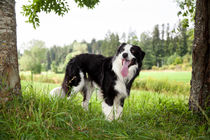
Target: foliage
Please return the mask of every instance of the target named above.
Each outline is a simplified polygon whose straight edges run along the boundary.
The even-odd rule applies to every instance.
[[[115,55],[116,52],[119,45],[120,45],[119,41],[119,37],[118,34],[116,34],[108,32],[108,34],[107,34],[105,39],[102,44],[101,49],[101,54],[105,56],[111,56]]]
[[[38,15],[41,12],[49,13],[52,12],[56,12],[54,13],[60,16],[62,16],[64,15],[70,11],[69,5],[67,1],[68,0],[32,0],[34,1],[28,0],[28,4],[27,5],[23,5],[22,10],[23,8],[23,12],[22,12],[24,16],[28,17],[28,21],[26,22],[32,23],[34,28],[36,28],[40,23]],[[98,2],[99,4],[99,0],[74,0],[78,7],[86,7],[92,9]]]
[[[74,43],[73,41],[73,49],[71,53],[72,57],[74,57],[79,54],[86,53],[89,51],[87,50],[88,48],[87,44],[83,43],[79,43],[75,41]]]
[[[174,54],[169,57],[168,56],[167,63],[168,65],[173,64],[174,64],[176,59],[178,56],[176,53]]]
[[[29,70],[35,73],[39,73],[41,72],[41,68],[42,64],[46,62],[46,53],[47,49],[45,47],[45,43],[42,41],[34,40],[28,43],[28,50],[25,50],[24,53],[20,59],[20,69],[23,70]]]
[[[176,14],[179,16],[180,16],[184,17],[183,22],[183,24],[182,24],[184,28],[189,27],[189,23],[190,21],[194,23],[195,15],[195,10],[196,0],[176,0],[177,3],[181,10]]]
[[[56,73],[58,72],[57,66],[55,61],[53,61],[51,65],[51,70]]]

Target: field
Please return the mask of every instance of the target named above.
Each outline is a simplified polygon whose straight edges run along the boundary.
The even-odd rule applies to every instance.
[[[21,77],[26,79],[22,81],[22,86],[23,98],[14,98],[14,100],[0,106],[0,139],[95,139],[163,139],[210,139],[209,120],[206,120],[203,116],[195,115],[188,109],[189,82],[191,77],[189,72],[150,72],[146,71],[141,73],[141,75],[135,82],[131,92],[131,96],[125,101],[125,107],[123,111],[122,119],[111,122],[106,121],[102,112],[100,102],[95,92],[89,106],[89,111],[84,111],[81,106],[82,99],[80,93],[74,96],[69,100],[65,99],[54,99],[48,95],[49,91],[55,87],[59,86],[60,83],[54,80],[62,81],[63,75],[48,74],[30,76],[30,74],[22,73]],[[35,80],[35,76],[40,77]]]
[[[143,79],[148,78],[161,79],[165,80],[169,80],[178,82],[182,82],[189,83],[191,78],[191,72],[183,71],[149,71],[142,71],[140,74],[139,78]],[[64,75],[65,74],[55,74],[51,72],[47,72],[49,73],[43,73],[40,75],[34,75],[33,78],[34,81],[38,80],[40,82],[44,82],[46,81],[48,83],[58,83],[58,84],[62,82]],[[31,73],[29,72],[21,72],[20,74],[22,79],[25,80],[31,80]]]

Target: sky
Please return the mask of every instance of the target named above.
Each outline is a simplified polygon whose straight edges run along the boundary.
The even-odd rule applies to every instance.
[[[121,36],[124,31],[127,34],[132,31],[136,32],[137,36],[140,36],[141,33],[147,31],[153,31],[154,25],[159,24],[168,23],[172,26],[178,22],[177,13],[179,9],[174,0],[100,0],[100,3],[93,9],[82,8],[78,8],[75,3],[70,3],[70,12],[64,16],[60,17],[52,13],[48,14],[43,13],[39,14],[40,22],[40,27],[34,29],[32,24],[26,23],[27,18],[21,14],[21,8],[23,4],[25,4],[26,0],[17,0],[16,3],[17,37],[17,43],[18,49],[23,49],[28,45],[23,45],[34,39],[41,40],[45,42],[47,47],[55,45],[61,46],[71,44],[74,40],[81,41],[85,40],[89,42],[94,38],[97,40],[104,39],[108,31],[112,32],[117,33]]]

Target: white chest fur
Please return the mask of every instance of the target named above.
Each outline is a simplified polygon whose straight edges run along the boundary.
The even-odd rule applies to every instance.
[[[137,65],[133,65],[129,67],[128,71],[128,75],[125,77],[123,77],[121,73],[122,65],[122,60],[120,56],[118,56],[118,58],[117,56],[113,62],[112,69],[115,73],[117,76],[117,78],[115,86],[114,85],[115,90],[119,92],[123,96],[127,97],[128,95],[126,87],[126,83],[127,83],[132,79],[135,74],[138,67]]]

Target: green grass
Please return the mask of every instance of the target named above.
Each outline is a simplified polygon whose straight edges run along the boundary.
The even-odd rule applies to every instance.
[[[142,71],[139,78],[142,79],[146,79],[150,78],[155,79],[161,80],[159,79],[173,81],[177,82],[181,82],[190,83],[191,77],[191,72],[183,71]],[[33,81],[43,82],[50,83],[61,83],[63,79],[64,75],[65,74],[56,74],[51,72],[47,72],[47,73],[38,74],[34,74],[33,77]],[[32,79],[31,77],[31,73],[29,72],[20,72],[21,79],[24,80],[30,81]]]
[[[131,95],[127,100],[126,98],[122,119],[110,122],[106,121],[101,109],[101,103],[95,93],[91,99],[89,106],[89,111],[84,111],[81,106],[82,96],[78,93],[69,100],[65,99],[54,99],[49,96],[49,91],[61,84],[63,78],[63,74],[46,73],[41,75],[36,75],[32,78],[30,73],[21,73],[23,80],[21,81],[23,94],[22,98],[14,98],[14,100],[8,102],[0,105],[0,139],[73,139],[128,139],[210,139],[210,134],[209,123],[202,116],[200,117],[192,114],[188,107],[189,84],[191,72],[147,72],[143,71],[140,76],[135,81],[131,91]]]
[[[172,81],[181,82],[190,83],[191,77],[191,72],[185,71],[142,71],[140,74],[140,78],[150,78],[157,79],[161,80],[160,79]]]
[[[132,86],[132,89],[139,89],[149,91],[161,93],[175,95],[189,95],[190,91],[190,87],[189,83],[181,82],[171,81],[167,79],[161,79],[145,78],[143,79],[137,78],[134,82]]]
[[[192,114],[188,109],[188,96],[182,95],[177,96],[138,90],[132,90],[131,95],[125,102],[125,106],[121,120],[110,122],[106,121],[101,110],[101,105],[95,94],[94,94],[89,106],[89,111],[84,111],[81,106],[82,99],[80,93],[73,97],[69,100],[65,99],[53,99],[48,94],[50,90],[59,85],[53,84],[47,84],[35,82],[32,83],[23,81],[22,86],[23,98],[16,98],[12,101],[8,102],[5,104],[0,105],[0,139],[81,139],[108,139],[106,140],[115,139],[185,139],[210,139],[209,135],[210,135],[207,123],[202,119]]]

